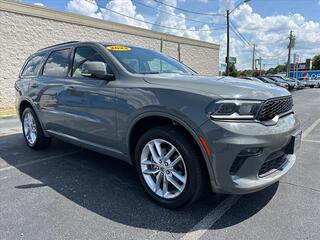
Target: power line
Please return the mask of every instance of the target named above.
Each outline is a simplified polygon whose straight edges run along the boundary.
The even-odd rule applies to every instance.
[[[195,14],[201,15],[212,16],[224,16],[224,14],[214,13],[210,13],[198,12],[190,10],[177,7],[166,3],[159,0],[151,0],[158,3],[169,7],[172,8],[185,12]]]
[[[142,2],[135,0],[131,0],[134,2],[139,5],[155,10],[159,12],[162,12],[169,15],[179,18],[184,19],[186,20],[195,22],[209,25],[213,25],[226,26],[226,24],[210,22],[208,22],[197,20],[190,18],[184,17],[171,13],[167,11],[162,10],[158,8],[150,6]]]
[[[217,29],[198,29],[200,30],[192,29],[184,29],[172,27],[166,26],[160,24],[154,23],[147,21],[135,18],[122,13],[116,11],[109,8],[105,7],[102,6],[92,2],[89,0],[84,0],[87,2],[97,6],[101,8],[109,11],[121,16],[123,16],[136,21],[148,24],[155,26],[164,28],[169,29],[181,31],[199,32],[209,32],[215,30]]]
[[[246,44],[246,46],[247,44],[250,48],[252,45],[240,32],[236,27],[234,23],[231,21],[230,20],[231,28],[233,28],[233,31],[237,32],[237,35],[241,36],[240,37]]]
[[[235,26],[231,25],[231,29],[238,38],[243,42],[246,47],[251,48],[250,42],[249,44],[246,39],[242,37],[239,33],[234,27]]]

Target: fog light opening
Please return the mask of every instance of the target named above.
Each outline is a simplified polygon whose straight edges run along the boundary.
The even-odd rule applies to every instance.
[[[264,149],[260,147],[257,147],[253,148],[248,148],[244,149],[240,152],[238,156],[255,156],[261,154],[263,150]]]

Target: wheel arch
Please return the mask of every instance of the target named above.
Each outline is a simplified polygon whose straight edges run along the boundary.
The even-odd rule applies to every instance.
[[[43,130],[45,130],[44,125],[43,125],[42,121],[39,117],[39,115],[37,111],[35,106],[34,105],[31,101],[27,99],[22,99],[24,100],[21,100],[18,106],[18,112],[20,121],[22,122],[22,117],[24,110],[28,107],[30,107],[34,112],[35,113],[38,120]],[[44,131],[44,135],[47,137],[49,137],[48,133],[45,132],[47,131]]]
[[[178,128],[186,134],[187,134],[187,137],[191,137],[191,141],[192,141],[202,157],[203,165],[204,166],[212,188],[214,188],[213,181],[214,183],[214,174],[212,166],[210,161],[210,157],[206,152],[205,146],[201,142],[200,137],[203,136],[187,123],[179,118],[173,115],[167,113],[159,112],[150,112],[138,116],[131,124],[129,128],[127,140],[128,151],[132,164],[134,164],[133,160],[134,156],[135,145],[142,134],[151,128],[163,125],[171,125]]]
[[[24,111],[27,107],[29,107],[35,111],[35,109],[33,105],[29,100],[25,99],[21,101],[19,105],[18,111],[20,120],[22,120],[22,116]],[[35,113],[37,114],[36,111]]]

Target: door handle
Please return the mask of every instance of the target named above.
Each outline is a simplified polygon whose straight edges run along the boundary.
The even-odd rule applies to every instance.
[[[34,83],[29,87],[36,88],[38,87],[38,84]]]
[[[68,91],[74,91],[76,89],[72,86],[67,86],[64,88]]]

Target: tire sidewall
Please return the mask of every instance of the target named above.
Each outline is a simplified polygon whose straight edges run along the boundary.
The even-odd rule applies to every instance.
[[[168,208],[175,208],[180,207],[186,204],[192,200],[194,195],[197,187],[200,183],[198,178],[202,176],[196,176],[200,173],[195,172],[194,170],[199,168],[196,163],[200,160],[198,156],[192,150],[192,145],[185,137],[185,136],[178,131],[174,129],[166,128],[162,127],[158,127],[150,130],[143,135],[138,142],[136,147],[135,156],[135,166],[140,180],[144,188],[151,197],[159,203],[159,204]],[[141,155],[143,149],[147,143],[155,139],[162,139],[170,143],[179,151],[183,158],[186,166],[187,176],[187,182],[185,187],[183,191],[180,195],[175,198],[171,199],[166,199],[162,198],[157,195],[150,189],[143,176],[141,169],[140,161]]]
[[[37,117],[34,111],[30,108],[26,108],[23,113],[22,118],[22,125],[24,138],[27,144],[30,148],[37,148],[37,147],[39,144],[40,138],[42,133],[42,129],[39,122]],[[36,126],[37,133],[36,134],[36,141],[32,144],[28,141],[25,135],[24,122],[24,120],[25,116],[29,113],[33,116]]]

